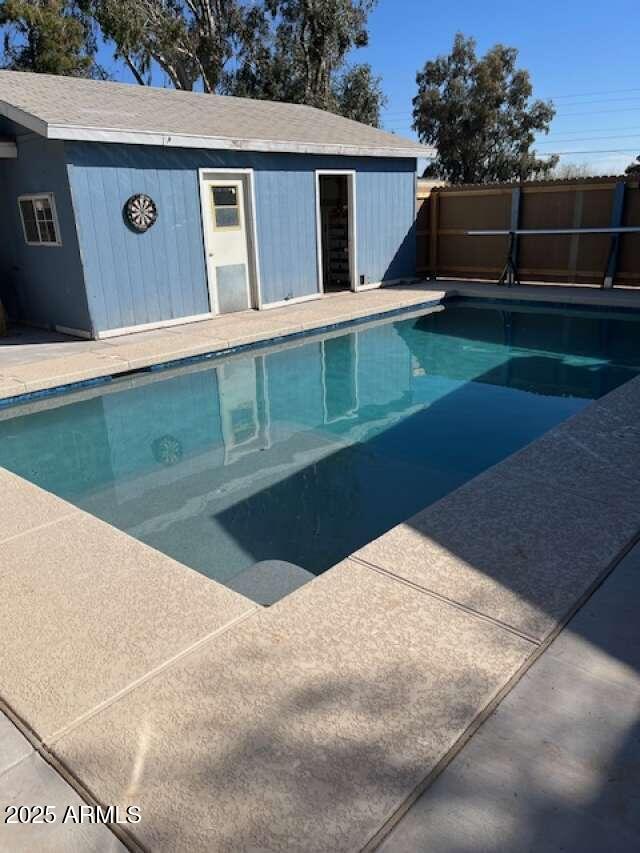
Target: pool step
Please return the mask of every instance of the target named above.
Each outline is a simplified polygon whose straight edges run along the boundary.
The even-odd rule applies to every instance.
[[[259,604],[266,606],[271,605],[313,579],[315,575],[292,563],[282,560],[264,560],[256,563],[236,576],[226,584],[231,589],[249,598]]]

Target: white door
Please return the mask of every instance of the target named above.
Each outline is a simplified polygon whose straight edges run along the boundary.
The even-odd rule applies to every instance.
[[[246,218],[243,180],[234,178],[203,181],[203,205],[207,269],[212,311],[220,314],[246,310],[251,306]]]

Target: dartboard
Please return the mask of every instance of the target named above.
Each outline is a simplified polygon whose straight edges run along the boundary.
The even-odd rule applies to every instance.
[[[166,465],[171,465],[181,461],[183,454],[183,448],[181,442],[171,435],[165,435],[154,440],[151,445],[152,452],[154,457],[157,461]]]
[[[149,229],[156,222],[157,216],[157,208],[152,198],[145,194],[139,193],[130,197],[127,201],[125,207],[126,218],[131,227],[138,232],[143,232]]]

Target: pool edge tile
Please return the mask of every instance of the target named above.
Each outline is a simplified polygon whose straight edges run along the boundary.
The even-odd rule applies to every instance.
[[[197,330],[190,334],[191,324],[169,331],[172,345],[176,339],[190,337],[194,340],[193,351],[187,347],[186,353],[179,347],[179,356],[173,349],[158,356],[142,356],[128,360],[117,355],[118,347],[126,348],[127,344],[135,345],[136,341],[125,341],[124,337],[115,344],[108,339],[96,342],[96,347],[89,352],[101,360],[110,359],[120,367],[116,370],[101,370],[102,365],[88,372],[73,373],[73,380],[63,381],[60,375],[49,376],[44,384],[39,380],[19,381],[26,388],[8,396],[0,397],[0,407],[8,407],[32,400],[61,394],[102,381],[107,381],[123,373],[166,369],[209,358],[220,358],[237,352],[276,345],[282,341],[355,325],[372,320],[400,316],[408,311],[417,310],[441,303],[454,295],[454,291],[427,291],[420,291],[421,298],[392,305],[381,305],[349,311],[338,318],[323,318],[309,323],[301,322],[274,326],[270,329],[222,340],[210,339],[204,331],[199,334]],[[62,360],[53,358],[39,364],[46,373],[46,366]],[[25,372],[30,372],[28,363]]]

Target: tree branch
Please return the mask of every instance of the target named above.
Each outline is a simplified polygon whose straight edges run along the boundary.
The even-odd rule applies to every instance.
[[[131,59],[128,54],[122,54],[123,59],[139,85],[146,86],[146,82]]]

